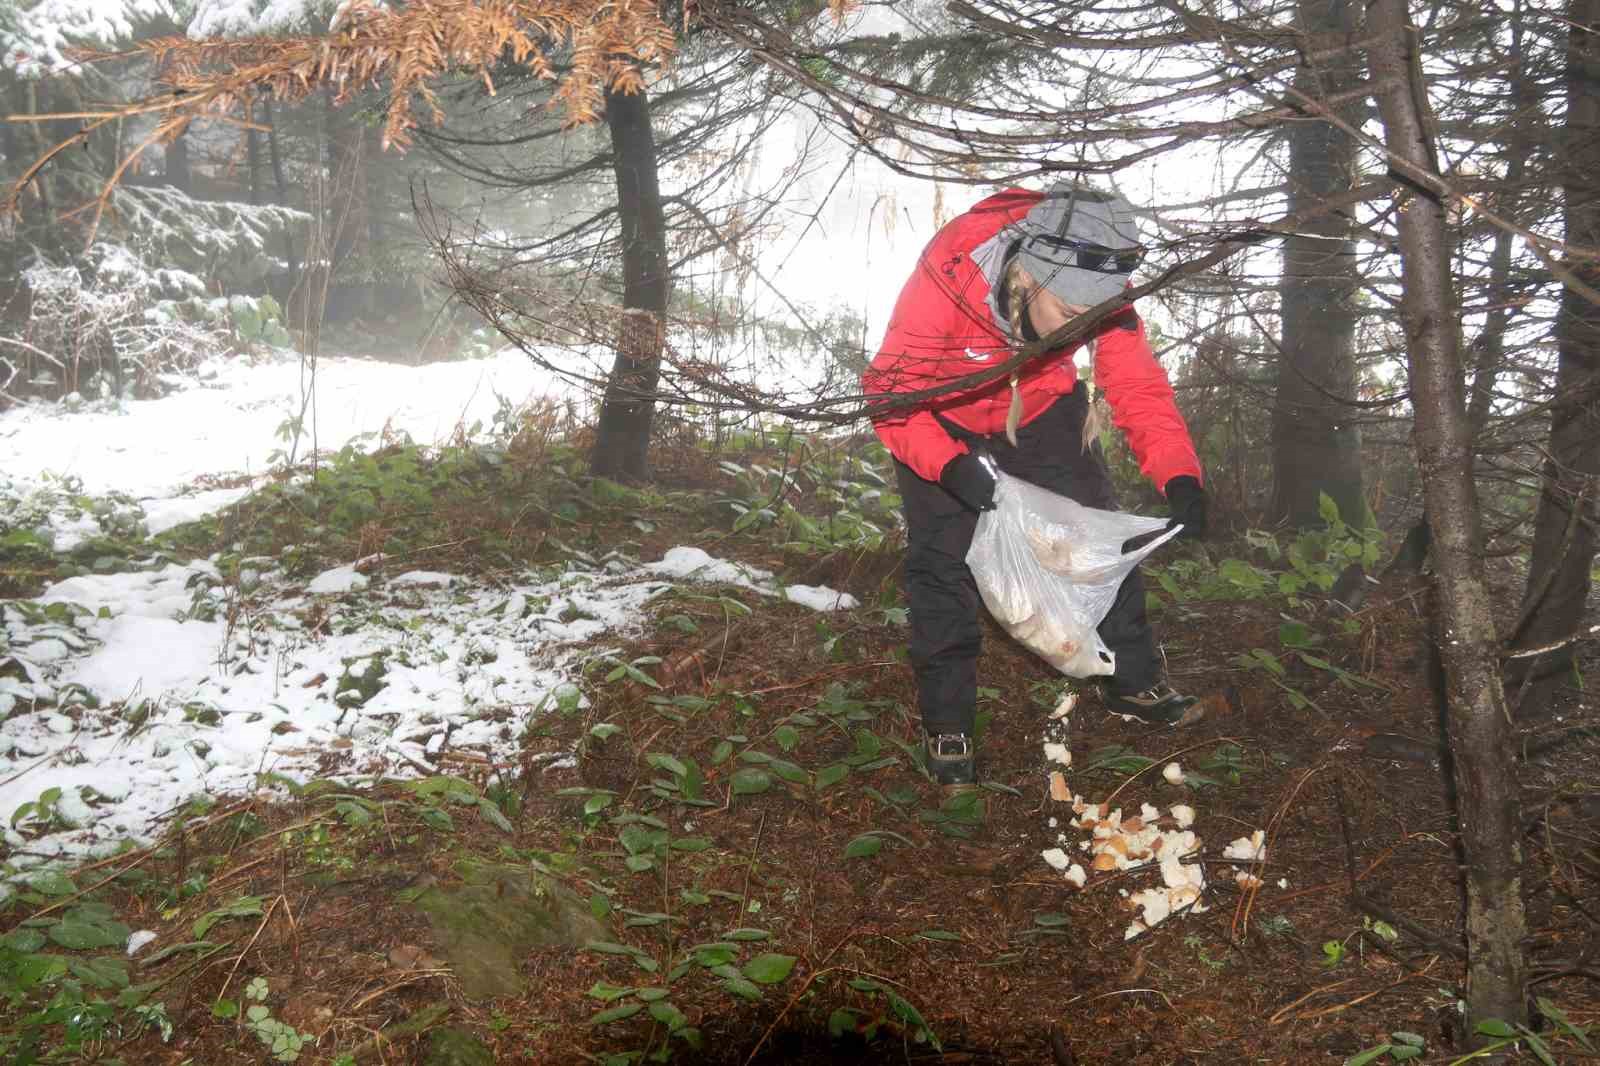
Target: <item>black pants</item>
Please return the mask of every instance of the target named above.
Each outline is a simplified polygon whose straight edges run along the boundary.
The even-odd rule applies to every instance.
[[[917,677],[920,709],[925,730],[937,733],[971,733],[974,727],[978,658],[981,648],[980,597],[965,559],[979,517],[937,483],[924,480],[902,463],[895,463],[909,543],[903,569],[911,617],[910,658]],[[1117,510],[1112,482],[1098,442],[1087,453],[1082,446],[1082,431],[1087,412],[1087,389],[1080,381],[1077,388],[1018,431],[1018,446],[1013,448],[1003,435],[978,436],[945,421],[950,434],[969,443],[982,442],[1004,471],[1092,507]],[[1160,663],[1146,613],[1146,594],[1138,569],[1127,576],[1098,632],[1117,660],[1111,687],[1127,694],[1145,689],[1160,679]]]

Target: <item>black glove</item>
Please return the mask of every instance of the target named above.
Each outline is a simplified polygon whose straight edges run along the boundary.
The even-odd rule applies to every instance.
[[[993,460],[972,451],[958,456],[947,463],[941,472],[939,482],[944,488],[971,509],[981,512],[995,509],[994,497],[997,482],[988,464]]]
[[[1205,537],[1207,528],[1207,494],[1197,478],[1187,475],[1181,475],[1170,480],[1165,487],[1165,492],[1170,508],[1171,518],[1166,528],[1169,530],[1180,523],[1184,528],[1179,535],[1180,539],[1201,539]]]

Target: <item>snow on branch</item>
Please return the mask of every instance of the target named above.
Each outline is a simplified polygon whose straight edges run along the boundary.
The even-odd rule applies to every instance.
[[[176,16],[174,7],[165,0],[40,0],[30,3],[0,5],[0,69],[9,70],[25,80],[70,73],[74,66],[73,48],[91,44],[108,47],[131,36],[140,23]]]
[[[112,208],[122,228],[137,235],[142,246],[167,255],[184,251],[200,261],[267,253],[267,238],[294,225],[310,222],[311,216],[300,210],[276,204],[252,205],[238,202],[198,200],[170,186],[118,186],[112,194]]]

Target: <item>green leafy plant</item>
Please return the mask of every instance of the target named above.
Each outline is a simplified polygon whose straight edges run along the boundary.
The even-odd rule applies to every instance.
[[[1263,673],[1272,684],[1284,692],[1293,708],[1298,711],[1309,707],[1322,711],[1321,707],[1301,689],[1288,681],[1288,671],[1279,657],[1266,649],[1258,647],[1234,657],[1234,664],[1248,670]]]
[[[970,836],[976,826],[982,823],[985,813],[985,801],[977,791],[970,791],[952,795],[943,800],[938,810],[924,810],[919,813],[920,820],[935,827],[946,835],[964,838]]]
[[[263,344],[274,348],[287,348],[292,346],[292,340],[284,325],[282,309],[271,295],[263,295],[258,297],[235,295],[229,298],[228,308],[230,323],[238,340],[247,345]]]
[[[1385,943],[1391,944],[1399,940],[1399,932],[1389,923],[1381,920],[1377,920],[1364,916],[1362,926],[1364,931],[1370,933]]]
[[[829,1032],[836,1040],[850,1034],[871,1042],[886,1025],[903,1033],[915,1044],[925,1044],[941,1053],[943,1049],[939,1039],[915,1005],[883,982],[869,977],[856,977],[847,982],[850,988],[881,1004],[881,1009],[869,1010],[853,1007],[839,1007],[832,1011],[829,1020]]]
[[[40,835],[71,827],[58,808],[63,793],[61,788],[52,786],[41,791],[36,799],[22,803],[13,812],[10,819],[10,826],[26,835]]]
[[[296,1063],[305,1045],[315,1042],[313,1037],[272,1016],[271,1010],[264,1002],[268,994],[268,984],[263,977],[255,977],[246,985],[245,998],[254,1002],[244,1011],[244,1027],[258,1038],[276,1062]]]
[[[247,894],[238,898],[201,916],[192,926],[192,932],[195,940],[203,940],[211,929],[220,922],[243,917],[260,917],[263,913],[263,897]]]
[[[1228,961],[1224,958],[1213,958],[1208,954],[1204,940],[1198,934],[1190,934],[1184,937],[1184,945],[1194,952],[1197,959],[1210,970],[1214,972],[1226,968]]]
[[[1417,1034],[1404,1031],[1396,1031],[1390,1033],[1387,1041],[1365,1050],[1345,1060],[1344,1066],[1365,1066],[1386,1057],[1391,1061],[1396,1062],[1406,1061],[1421,1056],[1424,1052],[1426,1047],[1424,1038]]]
[[[1098,749],[1088,754],[1077,768],[1077,772],[1084,773],[1105,769],[1127,775],[1137,773],[1153,765],[1154,760],[1139,754],[1126,746],[1112,744]]]
[[[608,684],[625,678],[650,688],[661,689],[660,683],[642,669],[645,666],[658,664],[663,660],[658,656],[642,656],[626,662],[608,656],[603,661],[612,665],[612,669],[603,677]]]
[[[716,503],[735,512],[734,533],[776,527],[785,538],[781,547],[798,552],[825,552],[848,548],[875,550],[882,546],[893,515],[900,508],[900,497],[886,490],[889,484],[887,452],[875,444],[863,455],[836,457],[825,455],[807,457],[778,470],[754,461],[743,465],[725,460],[718,465],[734,481],[734,490],[724,493]],[[825,518],[813,518],[790,502],[792,495],[808,491]]]
[[[1540,1014],[1550,1022],[1558,1036],[1542,1036],[1526,1025],[1508,1023],[1499,1019],[1484,1019],[1475,1025],[1475,1034],[1489,1039],[1470,1053],[1452,1060],[1450,1066],[1457,1066],[1474,1060],[1499,1058],[1501,1052],[1520,1044],[1525,1044],[1536,1060],[1545,1066],[1557,1066],[1559,1061],[1551,1044],[1554,1039],[1570,1040],[1582,1047],[1589,1056],[1596,1054],[1596,1048],[1589,1038],[1587,1028],[1576,1025],[1549,999],[1541,996],[1535,1001]],[[1377,1056],[1359,1060],[1356,1066],[1376,1060]],[[1346,1063],[1356,1063],[1357,1056]]]
[[[132,984],[130,966],[122,952],[131,931],[107,904],[86,898],[56,915],[32,918],[0,937],[0,1015],[7,1021],[0,1029],[0,1059],[22,1063],[74,1058],[98,1041],[135,1027],[157,1029],[164,1039],[170,1038],[172,1024],[162,1004],[146,1004],[154,984]],[[20,896],[28,900],[72,894],[72,880],[55,871],[31,877]],[[90,954],[108,948],[109,954]]]

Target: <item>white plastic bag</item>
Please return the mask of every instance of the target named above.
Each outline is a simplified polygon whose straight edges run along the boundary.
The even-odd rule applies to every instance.
[[[1094,509],[1010,475],[998,472],[994,509],[981,514],[966,558],[986,607],[1011,635],[1063,673],[1077,678],[1113,674],[1116,660],[1095,631],[1115,600],[1118,587],[1131,569],[1178,532],[1178,528],[1127,554],[1121,552],[1124,541],[1165,528],[1168,520]]]

